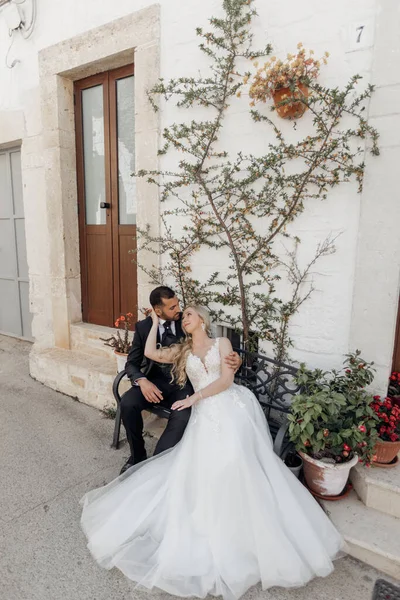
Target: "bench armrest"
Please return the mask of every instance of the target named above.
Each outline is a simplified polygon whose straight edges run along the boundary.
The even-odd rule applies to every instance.
[[[273,450],[279,457],[284,458],[282,455],[284,451],[283,445],[288,429],[289,425],[289,421],[286,415],[285,415],[282,423],[278,431],[274,441]]]
[[[121,397],[120,393],[119,392],[119,387],[120,383],[125,376],[127,371],[123,370],[122,371],[118,373],[114,380],[112,388],[113,394],[118,406],[120,405]]]

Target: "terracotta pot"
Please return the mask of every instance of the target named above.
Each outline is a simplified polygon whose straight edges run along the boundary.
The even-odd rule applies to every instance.
[[[374,463],[379,463],[386,464],[391,463],[400,451],[400,440],[395,442],[388,441],[378,440],[374,449],[374,453],[375,457],[374,459]]]
[[[124,370],[128,354],[126,353],[121,353],[114,350],[114,353],[116,357],[117,361],[117,373],[118,373]]]
[[[337,496],[342,493],[347,483],[349,477],[350,469],[358,463],[358,456],[356,455],[348,462],[335,464],[325,463],[310,456],[300,451],[299,453],[303,460],[304,477],[309,488],[321,496]]]
[[[296,90],[292,92],[289,87],[279,88],[273,92],[273,98],[277,113],[278,113],[281,118],[290,119],[296,119],[301,117],[308,107],[302,101],[296,101],[296,99],[303,97],[308,98],[308,89],[304,84],[299,83]],[[278,105],[283,101],[288,99],[292,97],[293,101],[284,105]]]

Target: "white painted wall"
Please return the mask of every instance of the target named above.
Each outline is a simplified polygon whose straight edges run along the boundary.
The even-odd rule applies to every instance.
[[[293,321],[292,330],[295,346],[292,353],[294,359],[307,361],[311,366],[334,367],[341,365],[343,354],[360,344],[367,359],[377,359],[378,366],[377,388],[383,390],[390,366],[399,283],[400,259],[398,226],[393,219],[398,203],[397,190],[388,188],[383,178],[389,155],[384,151],[381,157],[367,162],[374,175],[366,178],[366,194],[371,189],[376,202],[369,201],[367,213],[363,207],[364,197],[357,194],[354,184],[345,185],[331,193],[327,202],[312,202],[294,226],[302,240],[301,257],[305,261],[311,257],[317,244],[330,233],[342,232],[335,255],[322,259],[317,266],[316,292]],[[256,0],[259,17],[254,21],[255,45],[273,44],[275,54],[283,57],[288,52],[294,52],[299,41],[320,55],[327,49],[331,57],[321,76],[322,83],[342,86],[352,74],[358,73],[364,76],[364,83],[374,82],[379,72],[379,86],[391,85],[392,102],[388,102],[380,90],[374,103],[377,127],[384,131],[383,142],[390,146],[391,168],[395,170],[400,156],[399,137],[400,78],[375,61],[379,49],[374,42],[376,26],[383,47],[389,55],[397,44],[399,11],[393,2],[391,8],[381,0],[338,0],[332,3],[309,0],[302,2],[295,0]],[[41,49],[152,4],[152,0],[101,0],[38,0],[37,26],[30,40],[25,40],[16,32],[8,61],[20,60],[12,70],[5,67],[5,57],[11,41],[0,8],[0,124],[24,117],[24,139],[40,134],[38,53]],[[194,27],[207,24],[207,19],[221,11],[221,0],[161,0],[161,75],[166,78],[195,73],[208,64],[198,51]],[[246,98],[242,98],[233,109],[231,147],[263,151],[269,138],[244,115],[247,110]],[[46,268],[46,239],[38,240],[34,250],[28,247],[28,263],[37,276]],[[370,244],[374,246],[368,257],[371,272],[379,272],[383,263],[393,276],[383,278],[376,290],[363,257]],[[161,126],[181,118],[173,104],[166,104],[161,113]],[[378,223],[385,231],[377,244],[364,237],[372,234]],[[209,255],[201,257],[202,272],[215,268]],[[394,40],[384,40],[384,22],[392,23]],[[385,197],[385,212],[378,221],[380,193]],[[383,118],[388,114],[397,114],[395,130]],[[307,130],[307,116],[299,124],[299,132]],[[358,317],[365,298],[365,323]],[[358,26],[364,26],[361,41],[357,46]],[[364,333],[369,325],[373,331],[373,341]],[[280,121],[281,127],[289,132],[291,125]],[[376,296],[371,305],[368,295]],[[5,141],[0,131],[0,143]],[[25,0],[28,8],[32,0]]]

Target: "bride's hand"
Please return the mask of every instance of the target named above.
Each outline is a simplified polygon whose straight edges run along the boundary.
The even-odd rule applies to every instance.
[[[190,407],[195,403],[195,399],[193,394],[192,396],[187,396],[186,399],[177,401],[171,406],[172,410],[176,410],[180,411]]]
[[[154,308],[150,309],[146,309],[146,317],[151,316],[153,323],[159,323],[159,318],[157,314],[155,312]]]

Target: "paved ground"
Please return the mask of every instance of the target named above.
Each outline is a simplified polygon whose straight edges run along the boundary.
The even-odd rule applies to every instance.
[[[32,380],[28,373],[29,344],[0,335],[0,600],[148,600],[149,594],[138,590],[117,571],[104,571],[93,562],[86,549],[85,540],[79,526],[80,513],[79,500],[86,491],[110,481],[116,475],[127,454],[126,445],[117,451],[110,448],[113,424],[95,409],[83,405]],[[275,589],[263,592],[257,587],[249,591],[244,600],[370,600],[374,583],[381,574],[349,558],[339,560],[333,576],[323,580],[316,580],[302,590],[289,590]],[[160,600],[172,599],[167,594],[159,593],[156,597]]]

